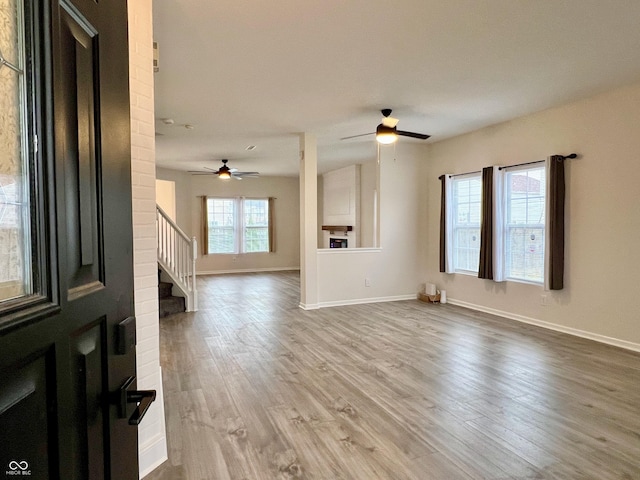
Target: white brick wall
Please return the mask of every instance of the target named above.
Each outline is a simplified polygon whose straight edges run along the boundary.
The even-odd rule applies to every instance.
[[[137,377],[139,389],[155,389],[158,394],[156,399],[139,428],[139,449],[140,477],[144,476],[167,459],[166,437],[159,350],[158,287],[155,218],[155,135],[152,33],[152,0],[137,0],[128,2],[129,14],[129,34],[132,155],[132,190],[134,241],[134,266],[135,312],[137,320]]]

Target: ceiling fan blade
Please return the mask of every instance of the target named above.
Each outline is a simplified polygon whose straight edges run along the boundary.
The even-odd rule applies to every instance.
[[[415,138],[425,140],[431,137],[429,135],[412,132],[398,130],[396,131],[397,135],[398,135]]]
[[[233,172],[232,171],[231,176],[239,178],[256,178],[260,176],[259,172]]]
[[[364,136],[371,135],[375,134],[375,132],[370,132],[372,133],[368,133],[356,135],[344,137],[340,138],[340,140],[345,140],[360,137]]]
[[[396,127],[397,123],[398,125],[399,120],[395,118],[387,116],[382,118],[382,123],[383,125],[391,128]]]
[[[209,170],[215,173],[216,173],[219,171],[217,170],[212,169],[214,168],[206,167],[202,167],[205,168],[207,170]]]
[[[217,174],[217,171],[204,172],[202,171],[190,171],[188,172],[194,175],[212,175]]]

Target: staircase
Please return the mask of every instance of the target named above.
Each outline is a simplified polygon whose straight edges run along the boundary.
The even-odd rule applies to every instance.
[[[195,237],[189,238],[158,205],[156,209],[157,241],[157,258],[159,269],[159,299],[160,317],[186,311],[197,311],[197,295],[195,261],[197,257],[197,242]],[[164,282],[160,275],[170,280]],[[171,293],[179,293],[183,296],[175,296]]]
[[[178,313],[186,311],[185,302],[185,298],[180,296],[173,296],[172,293],[173,283],[167,282],[159,281],[158,287],[159,293],[159,317],[161,318]]]

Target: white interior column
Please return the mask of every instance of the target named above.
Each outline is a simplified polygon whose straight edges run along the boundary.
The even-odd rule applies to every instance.
[[[137,0],[128,2],[131,139],[132,200],[133,228],[134,288],[137,343],[137,385],[139,389],[156,390],[157,396],[138,429],[139,476],[144,477],[167,459],[167,449],[163,392],[159,345],[158,280],[157,248],[155,211],[156,197],[156,175],[154,126],[153,29],[152,0]]]
[[[317,248],[318,230],[317,217],[317,140],[314,135],[303,132],[300,136],[300,248],[300,285],[301,289],[300,307],[306,310],[318,308]]]

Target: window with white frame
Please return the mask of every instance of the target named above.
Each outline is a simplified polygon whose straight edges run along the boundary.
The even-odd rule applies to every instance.
[[[506,278],[510,279],[540,283],[544,283],[544,260],[546,203],[545,198],[546,187],[545,170],[544,163],[533,167],[515,168],[507,170],[505,177],[505,259]]]
[[[236,199],[228,198],[207,198],[208,246],[208,253],[237,253],[236,230],[237,218],[236,207]]]
[[[231,254],[246,253],[269,252],[269,199],[231,198],[207,198],[206,205],[207,210],[206,214],[208,231],[207,240],[208,254]]]
[[[247,253],[252,252],[269,252],[269,203],[267,199],[243,199],[243,206],[244,227],[243,236],[243,251]]]
[[[38,242],[37,231],[31,231],[35,224],[33,220],[39,216],[38,205],[31,202],[32,188],[36,186],[30,160],[36,157],[28,139],[33,138],[35,116],[33,102],[36,97],[32,76],[28,74],[30,68],[35,68],[34,48],[27,40],[28,29],[24,28],[25,16],[31,21],[24,1],[3,2],[0,8],[0,80],[0,156],[0,305],[0,310],[11,301],[38,293],[36,282]]]
[[[464,272],[478,272],[479,264],[480,240],[481,202],[482,183],[480,174],[472,174],[452,178],[452,200],[453,220],[452,224],[453,256],[453,266],[455,271]]]

